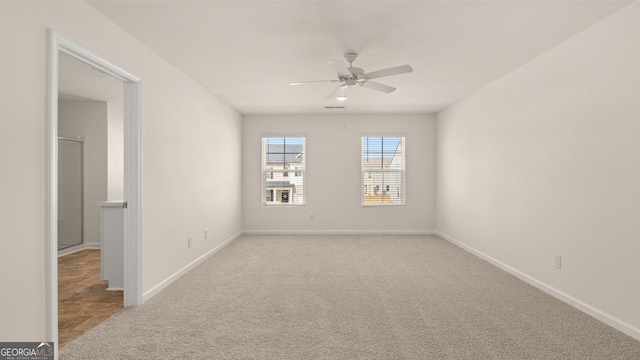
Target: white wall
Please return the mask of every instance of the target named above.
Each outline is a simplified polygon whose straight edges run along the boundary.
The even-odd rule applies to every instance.
[[[433,230],[435,226],[435,121],[433,115],[395,114],[366,115],[362,114],[348,114],[346,130],[343,112],[333,115],[257,115],[245,116],[243,120],[243,221],[245,231],[267,231],[364,232],[368,231],[417,232]],[[406,175],[407,197],[406,206],[394,207],[362,207],[361,202],[361,160],[360,137],[369,134],[404,134],[406,138]],[[274,135],[301,134],[306,135],[306,153],[305,186],[306,205],[302,207],[262,207],[261,139],[264,135]],[[314,219],[310,220],[309,215],[313,215]]]
[[[640,3],[636,2],[567,41],[439,114],[437,118],[437,148],[438,230],[444,234],[548,286],[548,290],[576,305],[640,339],[640,288],[638,278],[640,271],[640,164],[640,45]],[[562,270],[554,269],[553,254],[562,255]]]
[[[87,245],[100,245],[101,221],[101,211],[97,203],[107,200],[107,103],[96,101],[61,101],[59,105],[58,118],[59,123],[58,130],[60,136],[69,137],[81,136],[84,138],[83,151],[84,188],[83,195],[83,242]]]
[[[0,2],[0,42],[5,50],[0,58],[0,66],[5,69],[0,87],[0,133],[5,134],[0,145],[0,162],[5,170],[0,177],[0,202],[11,206],[0,206],[0,252],[3,256],[0,263],[0,341],[39,341],[45,338],[45,236],[46,82],[47,26],[142,78],[143,188],[142,218],[143,292],[148,291],[208,251],[241,231],[241,185],[237,179],[241,177],[241,118],[239,114],[83,2]],[[193,247],[187,248],[187,235],[194,238]],[[204,240],[202,230],[209,228],[209,238]]]

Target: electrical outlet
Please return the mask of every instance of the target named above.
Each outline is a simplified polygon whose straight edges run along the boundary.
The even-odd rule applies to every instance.
[[[445,223],[445,219],[444,216],[441,216],[441,223],[445,224],[443,223]]]
[[[204,239],[208,239],[208,229],[204,229]]]
[[[188,237],[188,247],[189,249],[192,245],[192,237]]]
[[[309,220],[312,221],[314,220],[314,215],[312,214],[309,215]]]
[[[554,254],[554,267],[558,269],[561,269],[561,255]]]

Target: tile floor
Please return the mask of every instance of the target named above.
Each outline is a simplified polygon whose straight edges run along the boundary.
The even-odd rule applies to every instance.
[[[58,281],[59,309],[58,313],[59,345],[61,347],[78,337],[119,311],[123,308],[123,291],[107,291],[107,282],[101,280],[100,261],[100,250],[88,249],[63,256],[58,258]]]

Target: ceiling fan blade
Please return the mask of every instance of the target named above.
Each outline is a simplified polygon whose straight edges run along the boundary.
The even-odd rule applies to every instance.
[[[288,84],[293,86],[296,85],[301,85],[313,83],[326,82],[337,82],[340,80],[319,80],[315,81],[309,81],[299,82],[295,82]]]
[[[374,82],[368,81],[362,83],[362,86],[375,90],[380,91],[386,93],[390,93],[397,89],[396,88],[386,85]]]
[[[331,60],[327,60],[327,62],[331,65],[337,70],[340,75],[348,76],[352,76],[352,74],[350,71],[342,61]]]
[[[376,71],[369,73],[364,74],[364,79],[373,79],[388,76],[396,75],[406,73],[413,72],[413,68],[409,65],[404,65],[396,67]]]
[[[332,98],[341,96],[345,98],[346,94],[347,85],[342,85],[337,88],[331,93],[326,97],[328,98]]]

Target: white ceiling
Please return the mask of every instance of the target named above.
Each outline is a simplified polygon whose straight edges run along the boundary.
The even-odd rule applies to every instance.
[[[290,87],[288,83],[297,81],[335,79],[336,71],[326,63],[326,59],[343,60],[343,53],[355,51],[360,55],[353,65],[369,71],[406,64],[412,65],[415,72],[375,80],[399,88],[394,93],[386,94],[360,87],[349,89],[348,108],[350,112],[377,113],[436,112],[490,83],[626,5],[629,1],[391,1],[187,1],[88,1],[93,7],[243,114],[294,113],[323,113],[325,105],[341,105],[337,100],[325,98],[336,86],[333,82]]]

